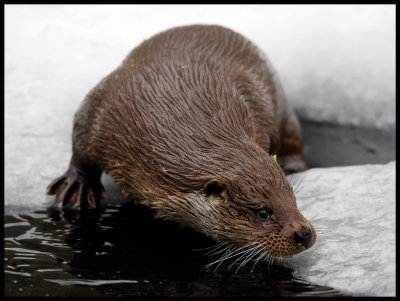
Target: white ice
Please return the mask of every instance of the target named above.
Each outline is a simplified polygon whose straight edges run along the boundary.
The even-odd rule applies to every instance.
[[[289,100],[302,116],[313,119],[394,129],[395,119],[395,5],[231,5],[210,5],[162,6],[158,5],[104,6],[56,6],[52,5],[38,6],[6,6],[5,8],[5,26],[6,84],[20,80],[13,78],[23,71],[28,81],[19,84],[39,85],[45,83],[43,89],[49,92],[41,98],[53,93],[58,96],[47,100],[63,103],[62,93],[71,102],[78,103],[88,89],[117,66],[131,49],[154,34],[171,27],[198,23],[223,25],[242,33],[257,44],[266,53],[278,72]],[[22,65],[23,70],[15,70]]]
[[[299,210],[310,220],[315,219],[314,225],[317,230],[317,242],[312,248],[294,256],[290,266],[296,271],[296,275],[303,279],[307,279],[321,285],[325,285],[336,288],[355,295],[380,296],[394,296],[396,287],[395,280],[396,247],[395,242],[396,203],[395,198],[395,160],[385,165],[370,165],[324,168],[316,168],[294,175],[290,182],[294,184],[295,190],[300,190],[296,195]]]
[[[18,208],[25,207],[36,208],[46,206],[50,199],[45,196],[45,188],[52,179],[65,171],[71,152],[72,117],[87,92],[103,77],[113,70],[133,47],[157,32],[178,25],[199,23],[224,25],[240,32],[252,40],[264,50],[279,74],[289,101],[304,118],[393,129],[395,124],[395,9],[393,5],[365,6],[278,6],[158,6],[101,6],[5,5],[5,206]],[[395,295],[395,161],[385,165],[373,165],[318,169],[312,169],[301,174],[303,189],[298,193],[299,205],[306,217],[324,218],[314,223],[321,229],[316,246],[292,260],[299,277],[352,293],[372,295]]]

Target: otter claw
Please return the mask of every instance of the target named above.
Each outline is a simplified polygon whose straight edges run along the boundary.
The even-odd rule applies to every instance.
[[[99,204],[100,200],[106,196],[104,188],[100,182],[100,177],[98,180],[77,169],[72,167],[64,175],[53,180],[47,188],[47,194],[52,195],[56,195],[54,202],[48,209],[49,216],[53,216],[58,215],[62,212],[75,212],[97,209]]]
[[[65,175],[62,176],[55,179],[48,185],[47,190],[47,194],[52,195],[54,195],[58,187],[65,181],[66,177]]]

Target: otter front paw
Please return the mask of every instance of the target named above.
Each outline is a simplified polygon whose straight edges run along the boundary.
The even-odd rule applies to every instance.
[[[99,207],[100,200],[106,196],[104,188],[101,183],[99,175],[94,176],[79,169],[71,166],[64,175],[53,180],[47,188],[47,194],[56,196],[53,204],[48,209],[49,216],[57,216],[61,211],[68,212],[85,212]]]

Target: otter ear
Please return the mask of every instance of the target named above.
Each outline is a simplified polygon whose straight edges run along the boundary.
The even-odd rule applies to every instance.
[[[204,185],[204,190],[207,196],[212,195],[219,195],[225,191],[226,189],[226,184],[222,182],[218,179],[213,179],[209,181]]]
[[[275,154],[271,156],[273,160],[274,159],[276,161],[277,161],[277,157],[276,154]]]

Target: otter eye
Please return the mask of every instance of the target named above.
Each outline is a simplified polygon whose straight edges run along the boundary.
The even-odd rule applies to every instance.
[[[262,209],[258,211],[258,215],[262,220],[266,220],[268,218],[272,215],[272,211],[266,208]]]

